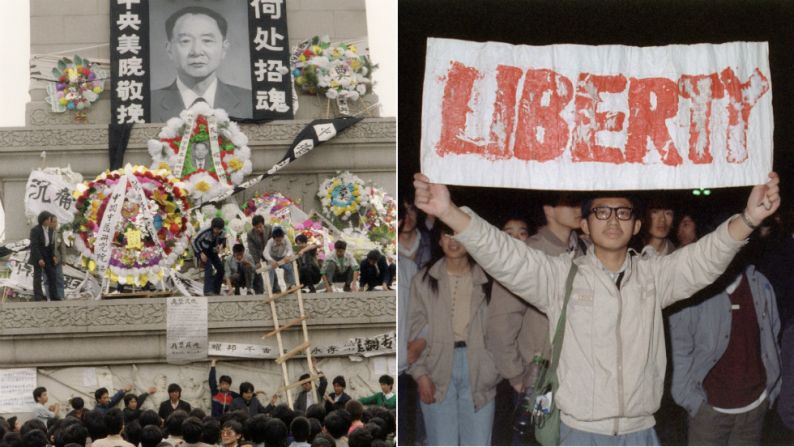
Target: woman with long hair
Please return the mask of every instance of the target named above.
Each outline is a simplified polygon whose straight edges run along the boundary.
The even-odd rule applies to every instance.
[[[471,258],[462,245],[452,238],[452,231],[443,225],[439,228],[441,236],[438,242],[442,253],[416,274],[412,282],[409,327],[409,341],[424,336],[428,344],[409,371],[418,385],[428,445],[490,445],[495,406],[496,386],[500,378],[490,354],[485,347],[485,331],[491,280]]]

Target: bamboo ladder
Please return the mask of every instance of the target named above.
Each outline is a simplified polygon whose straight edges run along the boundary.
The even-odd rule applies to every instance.
[[[268,273],[272,268],[267,262],[257,272],[262,275],[268,297],[264,302],[270,305],[274,326],[274,330],[265,334],[262,339],[275,335],[277,340],[279,355],[275,362],[281,365],[284,385],[277,391],[286,391],[288,405],[293,409],[293,403],[291,390],[298,387],[307,382],[311,383],[313,396],[316,396],[316,387],[315,382],[321,375],[315,374],[314,365],[311,353],[311,343],[308,336],[307,317],[302,296],[302,290],[297,263],[297,255],[279,262],[279,266],[291,261],[296,285],[291,288],[275,294],[273,293]],[[281,326],[278,318],[276,300],[289,296],[296,293],[299,310],[299,317]],[[310,378],[291,383],[286,361],[300,354],[301,351],[305,352]],[[302,326],[303,343],[285,352],[281,333],[286,330],[299,324]]]

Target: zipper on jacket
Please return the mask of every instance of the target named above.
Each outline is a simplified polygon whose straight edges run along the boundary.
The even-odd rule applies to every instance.
[[[617,386],[618,400],[618,414],[615,420],[613,428],[613,435],[616,436],[619,434],[619,419],[624,413],[623,392],[623,372],[622,368],[623,364],[621,328],[622,310],[622,297],[619,285],[615,285],[617,291],[618,303],[618,311],[616,329],[617,353],[617,378],[618,382]],[[623,275],[622,274],[620,278],[621,280]]]

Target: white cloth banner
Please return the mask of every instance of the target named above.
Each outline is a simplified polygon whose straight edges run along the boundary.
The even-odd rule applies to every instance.
[[[95,240],[94,247],[94,251],[97,266],[96,271],[98,276],[101,280],[103,290],[106,283],[105,273],[108,267],[111,256],[112,244],[113,238],[122,218],[121,210],[126,196],[126,189],[131,172],[120,177],[117,183],[113,188],[100,224],[100,227]]]
[[[580,190],[665,189],[740,186],[764,183],[772,167],[773,131],[772,96],[767,42],[741,42],[653,47],[560,45],[544,46],[519,46],[492,42],[482,43],[432,38],[428,40],[423,91],[421,153],[422,170],[435,183],[541,189]]]
[[[6,413],[29,412],[35,404],[33,398],[32,394],[37,385],[37,376],[35,368],[16,368],[14,369],[0,369],[0,413]]]
[[[316,357],[347,356],[359,356],[368,357],[395,353],[395,331],[370,337],[358,337],[352,338],[342,344],[315,345],[311,350],[311,356]],[[209,342],[208,356],[218,356],[265,359],[274,359],[279,357],[278,348],[265,345],[254,345],[224,342]]]
[[[167,326],[166,349],[168,363],[186,363],[193,361],[205,360],[208,349],[208,305],[206,297],[172,297],[167,299]]]
[[[72,195],[76,187],[76,183],[69,182],[61,174],[39,170],[35,170],[30,173],[26,186],[24,203],[26,217],[35,222],[39,212],[48,211],[56,215],[60,224],[71,223],[76,210],[75,201]]]

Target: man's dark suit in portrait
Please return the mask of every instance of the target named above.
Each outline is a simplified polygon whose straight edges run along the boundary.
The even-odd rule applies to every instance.
[[[47,277],[47,283],[49,291],[49,296],[56,300],[58,299],[56,284],[56,273],[54,259],[54,232],[50,225],[53,215],[46,211],[42,211],[38,216],[38,224],[30,230],[30,253],[28,264],[33,265],[33,281],[34,301],[41,301],[45,300],[42,288],[42,271]]]
[[[167,37],[166,50],[177,71],[177,77],[168,87],[152,91],[151,102],[151,122],[164,122],[173,117],[178,116],[180,112],[198,102],[205,102],[213,108],[223,109],[233,118],[249,118],[253,117],[251,91],[222,82],[217,76],[217,71],[224,59],[230,44],[227,35],[228,25],[224,17],[212,9],[201,7],[187,7],[176,12],[167,19],[165,24]]]

